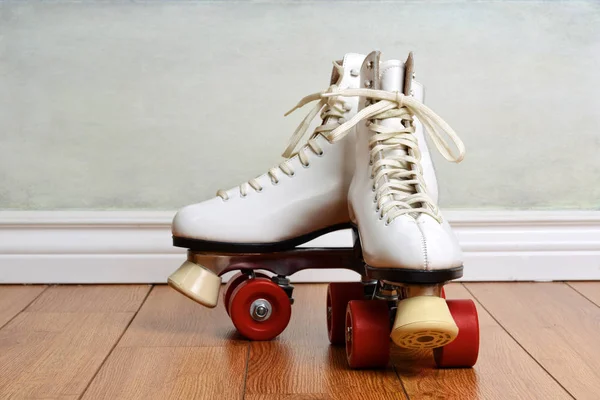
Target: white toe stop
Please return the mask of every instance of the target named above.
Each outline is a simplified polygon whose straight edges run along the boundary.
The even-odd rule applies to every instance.
[[[445,299],[434,296],[419,296],[401,300],[398,305],[395,321],[390,336],[396,345],[406,348],[434,348],[443,346],[453,341],[458,334],[458,328],[451,314]]]
[[[168,282],[171,287],[193,300],[207,307],[214,308],[217,304],[219,292],[221,284],[221,278],[211,271],[199,265],[189,261],[185,261],[182,266],[169,276]]]

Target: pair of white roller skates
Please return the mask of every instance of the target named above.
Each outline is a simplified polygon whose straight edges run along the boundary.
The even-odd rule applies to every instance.
[[[470,367],[476,362],[479,345],[479,331],[476,308],[471,300],[445,300],[443,284],[462,276],[462,255],[457,241],[437,205],[437,184],[424,133],[428,134],[437,148],[447,160],[460,162],[465,148],[450,126],[423,104],[423,87],[415,80],[412,53],[405,62],[383,59],[376,50],[368,55],[347,54],[342,61],[335,62],[329,89],[303,98],[294,110],[312,102],[317,102],[291,138],[282,163],[260,176],[227,191],[219,190],[215,198],[183,208],[176,215],[172,226],[174,246],[189,248],[187,261],[169,277],[169,285],[208,308],[216,306],[221,284],[221,274],[239,269],[224,290],[225,308],[239,332],[251,340],[268,340],[280,335],[290,320],[293,288],[288,277],[298,271],[310,268],[347,268],[361,275],[359,282],[330,283],[327,295],[327,327],[331,344],[345,344],[349,366],[356,368],[384,367],[389,363],[390,337],[396,345],[407,348],[432,349],[439,367]],[[355,234],[353,248],[297,248],[302,244],[328,232],[351,227]],[[297,148],[312,121],[318,114],[322,121],[302,146]],[[456,155],[445,138],[450,138],[458,150]],[[271,278],[256,270],[265,270],[276,274]]]

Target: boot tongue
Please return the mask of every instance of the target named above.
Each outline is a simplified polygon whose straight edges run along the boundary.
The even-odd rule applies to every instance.
[[[382,90],[394,92],[403,92],[404,80],[404,63],[398,60],[391,60],[380,63],[380,89]]]
[[[410,94],[412,83],[412,78],[414,70],[414,64],[413,53],[410,51],[408,58],[404,63],[398,60],[391,60],[380,63],[380,89],[388,91],[395,91],[400,92],[408,96]]]

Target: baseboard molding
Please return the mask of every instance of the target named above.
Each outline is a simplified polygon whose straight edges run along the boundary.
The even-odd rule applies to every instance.
[[[54,212],[0,211],[0,283],[145,283],[166,282],[166,278],[185,259],[185,251],[171,247],[170,224],[174,212],[128,211],[59,211]],[[600,211],[448,211],[444,213],[456,231],[465,254],[465,281],[503,281],[600,280]],[[319,282],[353,280],[358,276],[349,270],[304,270],[292,277],[295,282]],[[308,244],[316,246],[345,246],[351,244],[351,232],[341,231],[320,238]]]

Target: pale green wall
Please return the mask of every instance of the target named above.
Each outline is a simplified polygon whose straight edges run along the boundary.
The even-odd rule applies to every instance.
[[[374,48],[381,49],[386,57],[405,57],[408,50],[415,50],[417,75],[427,88],[427,103],[455,127],[467,145],[467,158],[458,166],[436,158],[444,208],[600,208],[600,7],[597,2],[367,2],[157,3],[83,2],[0,4],[0,209],[111,209],[132,208],[171,209],[212,196],[217,189],[231,187],[273,166],[304,111],[285,119],[281,115],[304,95],[327,87],[331,61],[349,51],[368,52]]]

